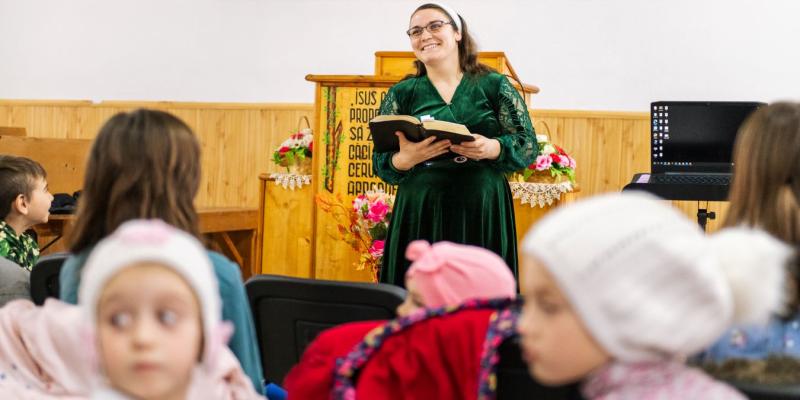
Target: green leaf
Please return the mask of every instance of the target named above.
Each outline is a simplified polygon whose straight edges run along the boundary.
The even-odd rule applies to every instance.
[[[387,229],[384,223],[379,223],[369,229],[369,233],[373,240],[384,240],[387,234]]]
[[[575,183],[575,173],[574,169],[570,168],[571,169],[568,169],[566,173],[570,181],[570,182]]]
[[[530,178],[533,175],[534,171],[528,168],[526,168],[523,173],[523,178],[526,180]]]

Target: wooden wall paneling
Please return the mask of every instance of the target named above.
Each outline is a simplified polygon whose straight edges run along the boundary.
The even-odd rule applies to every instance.
[[[141,107],[161,109],[173,113],[186,122],[196,133],[203,149],[203,173],[200,190],[195,201],[198,207],[256,207],[258,203],[258,173],[278,171],[270,160],[272,151],[297,128],[300,116],[312,116],[312,104],[251,104],[217,103],[131,102],[118,101],[97,103],[87,101],[9,100],[0,100],[0,126],[16,126],[26,128],[29,137],[75,139],[93,139],[104,122],[116,113]]]
[[[220,198],[224,198],[225,191],[231,191],[230,182],[224,179],[229,171],[226,167],[226,156],[228,144],[232,148],[236,148],[234,144],[226,142],[234,139],[227,133],[224,125],[225,113],[219,110],[203,110],[203,114],[195,116],[193,127],[201,138],[202,151],[205,170],[203,174],[205,178],[201,184],[202,189],[196,201],[205,205],[217,205],[221,203]],[[240,193],[241,197],[246,198],[247,193]],[[179,115],[186,113],[175,113]]]
[[[0,126],[25,127],[28,137],[63,139],[93,139],[104,122],[117,112],[142,107],[162,109],[176,114],[195,130],[203,148],[203,171],[202,186],[196,200],[197,207],[258,207],[258,174],[275,172],[280,169],[270,161],[272,151],[296,129],[301,115],[312,120],[316,140],[321,145],[322,121],[313,120],[313,104],[241,104],[219,103],[129,102],[114,102],[92,103],[88,101],[0,100]],[[581,190],[574,197],[581,198],[607,192],[620,191],[635,173],[649,171],[649,114],[642,113],[560,110],[535,110],[531,112],[538,133],[546,133],[542,121],[547,122],[551,141],[565,148],[578,161],[577,177]],[[727,202],[710,202],[707,209],[717,211],[717,219],[708,222],[708,231],[714,231],[722,224],[727,208]],[[368,274],[352,277],[340,272],[323,270],[318,278],[367,280]],[[697,202],[674,202],[691,219],[696,220]]]

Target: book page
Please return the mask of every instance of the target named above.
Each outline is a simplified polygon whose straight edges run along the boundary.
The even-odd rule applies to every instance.
[[[419,119],[409,115],[380,115],[373,118],[370,122],[398,121],[406,121],[413,124],[418,125],[421,123]]]
[[[457,134],[461,134],[470,136],[471,134],[465,125],[460,124],[446,121],[434,120],[429,120],[422,123],[424,128],[427,130],[433,130],[444,131],[453,133]]]

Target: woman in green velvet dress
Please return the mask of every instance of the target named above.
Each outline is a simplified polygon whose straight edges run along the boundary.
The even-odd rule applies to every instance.
[[[417,73],[391,87],[381,105],[380,114],[409,115],[464,124],[475,135],[476,141],[453,145],[447,141],[433,142],[433,137],[418,143],[409,142],[401,132],[395,132],[401,145],[398,152],[373,153],[373,170],[386,183],[399,185],[385,246],[380,278],[382,282],[403,286],[405,273],[410,263],[404,256],[407,245],[416,238],[434,242],[445,240],[484,247],[502,256],[517,277],[517,248],[512,195],[504,173],[521,169],[530,164],[537,154],[538,147],[526,104],[506,77],[477,62],[477,51],[462,18],[449,7],[438,3],[421,5],[411,17],[408,33],[416,58]]]

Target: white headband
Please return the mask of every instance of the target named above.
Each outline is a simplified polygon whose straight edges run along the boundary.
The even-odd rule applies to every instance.
[[[455,10],[451,7],[443,3],[439,2],[429,2],[429,4],[437,6],[445,11],[445,12],[455,24],[459,33],[462,31],[462,27],[461,20],[459,16]]]

